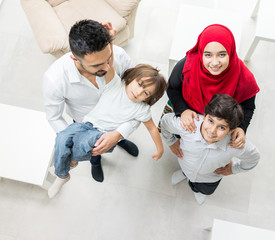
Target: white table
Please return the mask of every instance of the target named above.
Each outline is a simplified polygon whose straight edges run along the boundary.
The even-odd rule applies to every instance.
[[[216,219],[214,219],[213,228],[212,226],[211,240],[261,240],[259,239],[268,240],[275,240],[275,232],[269,230],[257,228],[240,224],[230,222]]]
[[[243,22],[243,16],[237,13],[215,9],[193,6],[183,4],[180,7],[176,25],[175,28],[175,33],[173,39],[169,57],[169,76],[175,64],[186,55],[186,52],[190,49],[195,46],[198,36],[202,32],[204,28],[211,24],[221,24],[227,26],[232,32],[235,38],[237,52],[238,52],[240,43],[240,39],[242,30]]]
[[[47,189],[50,183],[47,180],[48,172],[48,168],[51,162],[53,149],[55,140],[55,134],[54,132],[46,120],[45,113],[33,110],[2,104],[0,104],[0,110],[1,114],[0,121],[0,144],[1,148],[0,153],[0,177],[37,185]]]
[[[253,35],[250,40],[251,41],[247,43],[248,48],[246,50],[244,54],[244,61],[249,61],[256,47],[260,41],[265,41],[274,42],[275,44],[275,13],[274,15],[275,7],[275,1],[273,0],[257,0],[252,14],[251,17],[253,20],[254,27],[254,31]]]

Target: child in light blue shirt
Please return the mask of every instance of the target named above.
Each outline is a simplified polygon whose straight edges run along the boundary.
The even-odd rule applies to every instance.
[[[231,137],[230,135],[233,131],[243,120],[243,112],[241,106],[231,96],[224,94],[215,94],[205,108],[204,115],[199,115],[199,121],[195,121],[197,129],[195,133],[191,133],[183,129],[180,123],[180,118],[176,117],[174,113],[165,114],[161,122],[162,135],[169,146],[175,143],[177,139],[174,134],[180,135],[180,147],[183,153],[183,158],[178,160],[181,169],[175,172],[172,176],[172,184],[176,184],[187,178],[189,179],[189,184],[193,192],[198,203],[201,204],[205,201],[205,196],[213,193],[219,184],[223,176],[234,174],[241,172],[247,171],[255,167],[259,161],[260,155],[255,146],[246,139],[245,147],[241,149],[232,148],[229,145]],[[233,156],[237,158],[237,161],[232,161]]]

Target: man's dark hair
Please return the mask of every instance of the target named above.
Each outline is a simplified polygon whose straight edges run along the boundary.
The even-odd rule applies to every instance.
[[[205,116],[209,114],[209,115],[222,119],[224,119],[229,125],[230,130],[234,129],[240,125],[244,118],[242,107],[237,103],[237,101],[230,96],[226,94],[218,94],[214,95],[206,106],[204,110],[204,114]]]
[[[122,77],[122,81],[124,81],[126,86],[130,84],[132,81],[136,80],[140,81],[143,77],[144,79],[141,87],[145,88],[151,85],[155,85],[155,90],[153,94],[143,101],[146,103],[151,106],[157,102],[163,95],[165,92],[167,88],[167,83],[164,77],[159,72],[159,70],[147,64],[138,64],[138,65],[132,68],[127,69],[124,73]]]
[[[90,54],[90,53],[102,51],[108,44],[112,42],[112,38],[109,33],[104,26],[97,22],[98,21],[90,20],[82,20],[78,22],[77,22],[72,26],[70,31],[69,34],[69,40],[70,48],[73,54],[77,57],[83,58],[86,54]]]

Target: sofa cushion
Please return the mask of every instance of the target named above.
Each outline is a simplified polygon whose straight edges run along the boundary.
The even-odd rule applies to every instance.
[[[58,51],[62,49],[68,50],[67,35],[66,31],[65,31],[63,26],[59,20],[50,4],[46,1],[29,0],[24,2],[23,7],[25,11],[35,35],[41,49],[45,53]],[[42,15],[44,19],[48,19],[45,21],[40,21]]]
[[[103,0],[70,0],[72,1],[67,1],[55,7],[54,9],[57,15],[60,20],[64,25],[65,30],[69,33],[71,26],[76,22],[83,19],[92,19],[101,22],[111,22],[119,33],[126,25],[126,20],[122,17],[107,3]]]
[[[128,17],[132,12],[138,5],[140,1],[141,0],[104,0],[109,4],[123,17]]]
[[[67,0],[47,0],[49,4],[53,7],[54,7],[64,2],[65,1],[69,1]]]

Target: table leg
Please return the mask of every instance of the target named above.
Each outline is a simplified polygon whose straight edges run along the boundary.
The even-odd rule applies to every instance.
[[[54,177],[50,175],[52,174],[48,173],[44,181],[42,186],[41,187],[46,190],[48,190],[51,185],[52,185],[54,181]]]
[[[246,53],[244,57],[244,61],[249,61],[254,51],[260,40],[260,37],[256,36],[255,36],[251,44]]]
[[[177,62],[176,60],[170,59],[169,58],[169,62],[168,77],[169,77],[174,67]]]

